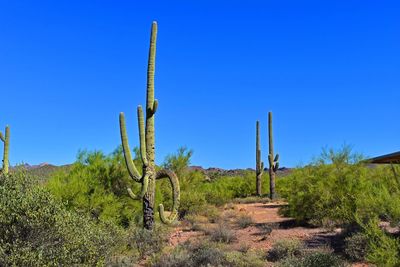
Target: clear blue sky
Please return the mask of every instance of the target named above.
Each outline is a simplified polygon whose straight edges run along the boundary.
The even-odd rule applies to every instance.
[[[400,5],[398,1],[353,0],[331,1],[105,1],[24,1],[2,0],[0,4],[0,88],[1,107],[0,128],[9,123],[12,127],[11,164],[26,162],[33,164],[44,162],[59,164],[74,162],[78,149],[98,149],[108,153],[120,144],[118,115],[122,110],[126,113],[131,146],[138,145],[136,106],[144,103],[149,32],[152,20],[158,20],[159,26],[156,78],[156,95],[160,103],[156,119],[157,162],[161,162],[167,154],[184,145],[194,150],[193,164],[229,168],[253,167],[255,159],[255,120],[261,120],[263,155],[266,162],[267,144],[267,114],[270,109],[274,112],[275,126],[275,148],[281,155],[281,166],[293,166],[309,162],[324,146],[339,147],[345,142],[353,145],[355,150],[369,156],[400,150],[400,72]]]

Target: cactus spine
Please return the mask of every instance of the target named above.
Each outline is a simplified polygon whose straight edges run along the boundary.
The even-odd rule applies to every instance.
[[[268,116],[269,128],[269,156],[268,154],[269,166],[270,186],[270,197],[271,199],[275,199],[275,182],[276,172],[279,168],[279,154],[274,155],[273,134],[272,112],[269,112]]]
[[[3,135],[0,131],[0,139],[4,144],[4,149],[3,158],[2,163],[3,161],[2,172],[4,174],[8,174],[9,170],[9,148],[10,134],[10,130],[9,126],[6,126],[5,131],[5,135]]]
[[[264,164],[261,160],[261,156],[260,139],[260,128],[259,121],[257,121],[256,124],[256,194],[259,196],[263,195],[262,194],[262,177],[264,169]]]
[[[146,121],[144,121],[144,115],[141,105],[137,109],[140,146],[140,152],[142,163],[142,175],[140,175],[135,166],[133,160],[127,137],[124,113],[120,113],[120,127],[121,137],[125,160],[129,174],[134,181],[141,184],[141,190],[139,195],[135,195],[128,187],[128,195],[135,200],[142,199],[143,205],[143,219],[144,229],[153,230],[154,220],[155,190],[156,180],[167,178],[171,182],[173,197],[173,202],[172,211],[167,218],[164,212],[164,208],[162,204],[159,205],[159,215],[162,222],[168,224],[172,223],[177,217],[180,200],[180,192],[179,181],[175,173],[169,170],[164,169],[156,172],[155,159],[155,143],[154,116],[158,106],[158,102],[154,97],[154,84],[155,64],[157,29],[157,23],[153,21],[151,32],[147,77]]]

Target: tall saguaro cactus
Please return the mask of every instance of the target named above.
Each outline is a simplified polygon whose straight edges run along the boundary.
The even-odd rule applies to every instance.
[[[10,134],[10,130],[9,126],[6,126],[5,131],[5,135],[3,135],[0,131],[0,139],[4,144],[4,149],[3,158],[2,163],[3,161],[2,169],[2,173],[7,174],[8,174],[9,170],[9,150]]]
[[[279,154],[274,155],[273,133],[273,131],[272,112],[269,112],[268,116],[269,128],[269,156],[268,154],[269,166],[270,186],[270,197],[271,199],[275,199],[275,182],[276,172],[279,168]]]
[[[260,137],[260,128],[259,121],[257,121],[256,124],[256,194],[259,196],[263,195],[262,194],[262,177],[264,169],[264,164],[261,159]]]
[[[155,141],[154,118],[158,105],[158,101],[154,97],[154,84],[155,64],[157,29],[157,23],[153,21],[151,32],[147,77],[146,121],[145,122],[142,107],[139,105],[137,109],[140,146],[140,153],[142,164],[142,176],[138,172],[133,161],[131,151],[128,142],[124,113],[120,113],[120,127],[121,137],[125,160],[129,174],[134,181],[141,184],[141,191],[137,196],[128,187],[128,192],[131,198],[138,200],[142,199],[143,205],[143,220],[144,228],[151,230],[154,224],[155,186],[157,180],[165,178],[169,179],[173,192],[173,199],[172,211],[167,218],[164,212],[164,208],[162,204],[159,205],[159,213],[161,221],[167,224],[171,223],[177,218],[180,199],[180,190],[178,177],[172,171],[164,169],[156,172],[155,159]]]

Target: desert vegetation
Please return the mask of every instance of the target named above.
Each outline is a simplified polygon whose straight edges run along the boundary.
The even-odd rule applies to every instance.
[[[151,31],[147,76],[147,85],[145,114],[141,105],[137,109],[139,134],[139,146],[131,149],[129,145],[124,113],[120,114],[121,145],[109,154],[98,151],[80,151],[75,162],[70,166],[53,171],[47,177],[42,172],[8,167],[10,130],[6,127],[5,136],[0,132],[0,138],[4,145],[3,167],[0,177],[0,266],[240,266],[302,266],[306,267],[347,266],[354,264],[385,266],[400,266],[399,222],[400,218],[400,183],[396,166],[379,167],[366,164],[362,156],[352,152],[348,145],[338,150],[326,149],[312,163],[289,170],[279,168],[279,156],[274,150],[272,111],[268,116],[268,173],[264,171],[261,150],[260,122],[256,123],[256,169],[239,170],[232,174],[209,175],[206,169],[191,167],[191,159],[194,151],[182,146],[174,153],[168,155],[160,166],[155,163],[155,116],[159,102],[155,98],[154,81],[157,25],[154,21]],[[154,215],[158,205],[159,218]]]

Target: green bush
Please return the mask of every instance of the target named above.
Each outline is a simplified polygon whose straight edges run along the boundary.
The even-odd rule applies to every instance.
[[[217,227],[211,228],[208,232],[207,234],[210,235],[211,240],[215,242],[224,243],[231,243],[237,240],[237,238],[234,232],[224,225],[222,224],[218,224]]]
[[[342,226],[348,226],[355,225],[362,226],[363,234],[369,239],[367,260],[380,266],[394,266],[399,264],[399,240],[385,233],[378,225],[381,220],[389,221],[393,225],[398,225],[400,218],[400,181],[389,166],[371,168],[358,161],[360,157],[352,153],[347,146],[341,150],[337,151],[332,150],[323,152],[319,158],[311,165],[296,170],[291,174],[278,180],[277,186],[280,193],[288,202],[288,206],[282,210],[285,215],[293,217],[299,221],[307,222],[319,225]],[[350,245],[351,242],[362,242],[356,237],[349,243],[348,252],[355,258],[362,257],[364,246],[360,251],[356,251],[355,245]]]
[[[139,184],[131,182],[126,169],[121,148],[118,148],[115,152],[107,156],[102,153],[97,151],[91,152],[84,151],[79,153],[77,162],[73,164],[68,172],[59,172],[54,174],[46,186],[58,199],[66,203],[68,208],[84,214],[88,214],[94,218],[104,222],[110,222],[124,226],[128,226],[130,221],[136,216],[141,213],[141,205],[140,201],[132,201],[127,194],[127,186],[131,187],[133,191],[139,190]]]
[[[179,210],[179,214],[181,218],[191,214],[193,215],[201,213],[205,208],[207,204],[206,198],[204,193],[193,190],[194,191],[185,191],[181,192],[181,204]]]
[[[367,260],[380,266],[400,266],[400,241],[390,236],[382,230],[379,226],[379,221],[376,217],[367,223],[362,225],[363,229],[368,241],[368,247]]]
[[[308,254],[302,259],[300,267],[339,267],[346,266],[344,262],[337,256],[329,252],[318,251],[313,253]]]
[[[261,267],[265,266],[265,262],[264,261],[260,255],[262,255],[263,254],[258,251],[249,250],[245,252],[234,251],[226,252],[225,256],[227,263],[226,267],[227,266],[242,267]]]
[[[352,261],[364,261],[367,255],[368,251],[368,237],[363,233],[359,232],[354,234],[350,236],[345,239],[345,247],[344,251],[347,258]]]
[[[294,170],[291,174],[278,180],[277,187],[280,193],[288,202],[288,206],[283,211],[285,215],[293,217],[299,221],[308,222],[319,225],[329,224],[334,225],[346,225],[357,223],[356,217],[366,221],[375,216],[388,220],[396,225],[400,220],[400,187],[390,168],[386,167],[371,168],[357,161],[360,157],[352,152],[347,146],[341,150],[325,152],[311,165]]]
[[[160,259],[154,266],[157,267],[197,267],[220,266],[227,266],[227,263],[224,252],[214,244],[205,242],[196,244],[186,243],[177,247],[173,252],[168,255],[163,255]]]
[[[129,230],[128,244],[132,247],[135,248],[138,253],[140,258],[143,258],[147,256],[151,256],[161,251],[167,243],[168,239],[166,229],[161,227],[157,227],[151,231],[148,230],[141,227],[134,227]]]
[[[297,239],[284,239],[278,241],[273,244],[272,248],[268,251],[267,258],[268,260],[273,262],[281,260],[285,258],[287,258],[298,257],[302,255],[304,247],[303,243]]]
[[[302,257],[288,256],[290,257],[285,258],[278,262],[277,266],[282,267],[342,267],[347,266],[346,263],[337,256],[329,252],[321,251],[316,251],[311,253],[306,254]]]
[[[248,215],[240,215],[236,220],[236,225],[237,223],[238,227],[243,229],[248,227],[252,225],[254,222],[252,217]]]
[[[177,247],[170,253],[162,255],[156,263],[151,266],[160,267],[217,267],[221,266],[244,267],[258,267],[265,266],[265,263],[256,251],[236,252],[238,251],[226,251],[225,248],[218,244],[205,242],[199,243],[191,243],[187,242]]]
[[[81,265],[88,266],[103,265],[116,248],[121,238],[120,232],[111,225],[96,223],[88,217],[69,211],[44,188],[34,183],[34,179],[25,173],[20,172],[5,176],[0,176],[0,266],[64,266]]]

